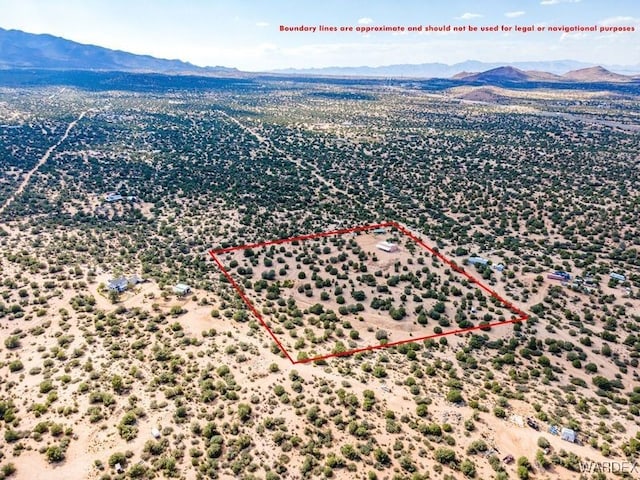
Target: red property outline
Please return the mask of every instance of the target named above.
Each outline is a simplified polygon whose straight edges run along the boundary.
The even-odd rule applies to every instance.
[[[323,360],[334,357],[349,356],[360,352],[376,350],[451,335],[469,332],[475,330],[515,323],[520,323],[529,319],[528,315],[471,275],[458,265],[427,245],[407,229],[396,222],[391,221],[381,223],[323,232],[309,234],[263,242],[210,250],[209,254],[249,309],[267,331],[283,353],[293,364],[300,364]],[[338,353],[330,353],[300,360],[294,360],[265,321],[260,313],[249,299],[242,288],[230,274],[219,259],[218,255],[235,251],[262,247],[279,244],[371,230],[386,227],[393,227],[422,247],[469,281],[485,291],[492,297],[496,299],[517,316],[509,320],[493,322],[434,334],[376,345],[362,347]]]

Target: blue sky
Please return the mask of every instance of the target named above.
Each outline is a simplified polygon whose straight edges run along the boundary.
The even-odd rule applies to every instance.
[[[178,58],[200,65],[222,65],[253,71],[292,67],[354,66],[367,65],[374,66],[404,63],[440,62],[450,64],[470,59],[495,62],[572,59],[599,64],[640,65],[640,0],[487,0],[482,2],[466,0],[429,1],[425,0],[148,0],[0,0],[0,27],[19,29],[34,33],[49,33],[81,42],[166,58]],[[279,26],[316,26],[320,24],[336,26],[381,25],[476,25],[540,26],[561,25],[634,25],[634,33],[522,33],[516,32],[404,33],[329,33],[281,32]]]

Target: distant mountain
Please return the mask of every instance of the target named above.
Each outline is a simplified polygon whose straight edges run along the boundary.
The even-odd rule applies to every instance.
[[[281,73],[303,75],[346,76],[363,77],[402,77],[425,78],[459,78],[459,74],[466,72],[482,72],[504,66],[506,62],[498,63],[490,63],[471,60],[450,65],[442,63],[403,64],[374,67],[363,66],[359,67],[331,67],[321,68],[276,70],[272,73]],[[595,64],[569,60],[551,61],[515,62],[507,63],[512,67],[526,72],[535,71],[559,75],[569,71],[591,67]],[[606,67],[611,71],[623,74],[640,74],[640,64],[633,66],[622,66],[614,65]]]
[[[554,82],[568,80],[563,77],[549,72],[531,70],[525,71],[509,66],[504,66],[482,72],[464,75],[459,74],[453,77],[453,78],[467,82],[475,82],[491,84],[499,84],[505,82]]]
[[[586,68],[575,70],[568,72],[563,75],[558,75],[547,72],[539,71],[525,71],[509,66],[503,66],[497,68],[477,73],[465,75],[458,74],[454,78],[461,81],[474,83],[498,85],[505,83],[542,82],[547,82],[551,83],[556,82],[604,83],[621,82],[634,82],[634,77],[613,73],[606,69],[600,66]]]
[[[494,87],[472,87],[473,89],[460,94],[454,95],[458,98],[464,100],[482,102],[498,103],[504,100],[507,100],[507,98],[499,93],[499,91]]]
[[[221,67],[212,67],[202,68],[183,61],[161,59],[146,55],[139,55],[97,46],[83,44],[46,34],[32,34],[17,30],[7,30],[0,28],[0,68],[5,69],[25,68],[67,70],[119,71],[136,72],[210,74],[235,74],[236,69]]]
[[[478,73],[480,72],[471,72],[463,71],[456,74],[451,77],[453,79],[462,79],[473,75]]]
[[[502,66],[490,70],[470,75],[465,77],[459,78],[460,80],[472,82],[491,83],[499,83],[507,81],[510,82],[527,82],[533,79],[525,72],[517,68],[509,66]]]
[[[596,67],[585,68],[568,72],[561,77],[564,79],[583,82],[624,82],[633,81],[633,77],[618,74],[610,71],[600,66],[594,66]]]

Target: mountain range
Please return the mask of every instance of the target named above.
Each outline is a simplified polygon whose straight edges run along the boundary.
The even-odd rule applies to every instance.
[[[0,29],[0,69],[17,69],[106,71],[201,75],[206,76],[248,76],[253,74],[226,67],[201,67],[179,60],[169,60],[84,44],[47,34],[34,34],[16,30]],[[393,65],[381,67],[334,67],[298,70],[294,69],[279,70],[268,73],[279,75],[306,75],[357,77],[450,78],[463,82],[478,83],[567,82],[627,82],[640,80],[639,76],[633,77],[628,75],[640,72],[640,64],[635,66],[610,66],[606,68],[572,60],[555,61],[515,62],[506,66],[502,63],[488,63],[476,61],[468,61],[451,65],[436,63]]]
[[[582,83],[587,82],[591,83],[595,82],[606,83],[631,82],[639,80],[635,77],[614,73],[600,66],[588,67],[570,71],[562,75],[559,75],[544,71],[538,71],[534,70],[524,71],[511,66],[502,66],[479,73],[473,73],[463,72],[456,75],[452,78],[466,82],[494,84],[493,83],[509,82],[513,83],[534,82],[578,82]]]
[[[47,34],[32,34],[17,30],[8,30],[0,28],[0,69],[39,69],[144,72],[175,74],[229,74],[237,72],[235,68],[218,67],[199,67],[189,63],[178,60],[159,59],[148,55],[141,55],[90,45],[83,44]]]
[[[353,76],[366,77],[395,77],[418,78],[460,78],[461,73],[473,74],[502,67],[508,62],[484,62],[471,60],[450,65],[442,63],[402,64],[374,67],[365,66],[359,67],[335,67],[300,69],[287,69],[275,70],[274,73],[309,75]],[[568,72],[598,66],[593,64],[571,60],[549,61],[509,62],[509,66],[522,71],[532,71],[543,72],[556,75],[561,75]],[[636,65],[606,65],[602,67],[609,71],[625,75],[635,75],[640,74],[640,64]]]

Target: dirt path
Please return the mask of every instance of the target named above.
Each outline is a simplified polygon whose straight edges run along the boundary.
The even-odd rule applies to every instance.
[[[27,172],[19,186],[12,195],[8,197],[0,207],[0,215],[2,215],[6,209],[15,199],[19,195],[24,191],[32,176],[37,172],[40,167],[46,163],[50,156],[67,138],[71,131],[80,120],[88,113],[93,110],[85,110],[78,117],[68,125],[63,135],[55,144],[50,147],[31,170]]]
[[[339,189],[331,182],[322,176],[317,169],[309,165],[303,164],[302,160],[294,157],[289,153],[273,144],[269,139],[261,135],[260,133],[231,116],[225,112],[220,110],[219,112],[226,118],[237,125],[245,131],[253,136],[262,144],[282,155],[289,161],[297,165],[301,169],[309,171],[316,179],[329,188],[335,193],[342,196],[347,196],[345,192]],[[359,204],[361,203],[352,196],[348,196],[351,200]]]

